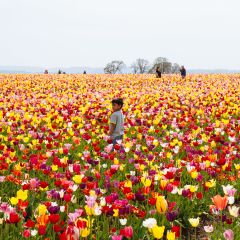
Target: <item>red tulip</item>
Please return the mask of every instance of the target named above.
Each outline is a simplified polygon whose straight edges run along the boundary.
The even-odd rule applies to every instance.
[[[56,224],[60,219],[60,218],[59,214],[52,214],[49,216],[49,220],[52,224]]]
[[[61,232],[62,230],[61,226],[57,225],[54,225],[53,228],[54,232]]]
[[[80,220],[77,220],[76,226],[81,229],[83,229],[87,227],[87,222],[79,219]]]
[[[18,223],[20,220],[19,215],[17,213],[13,212],[11,212],[10,215],[10,221],[9,219],[10,223]]]
[[[35,222],[29,219],[28,219],[25,225],[27,228],[33,228],[35,226]]]
[[[132,238],[133,234],[133,228],[130,226],[127,227],[127,225],[125,228],[120,230],[120,234],[129,239]]]
[[[175,235],[177,238],[180,237],[180,226],[172,226],[172,232],[175,232]]]
[[[46,233],[46,226],[39,226],[38,231],[39,235],[45,235]]]
[[[118,144],[117,143],[114,147],[115,150],[119,150],[120,149],[120,145]]]
[[[71,201],[71,196],[72,198],[71,194],[64,194],[64,201],[69,202]]]
[[[31,236],[31,233],[29,229],[25,230],[24,229],[23,235],[26,239],[27,238]]]

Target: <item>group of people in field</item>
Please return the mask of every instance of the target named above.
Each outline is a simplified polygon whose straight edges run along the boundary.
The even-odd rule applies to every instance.
[[[184,66],[183,65],[180,69],[180,73],[182,78],[184,79],[186,76],[186,70]],[[156,71],[156,76],[157,78],[161,78],[162,77],[162,73],[159,66],[158,68],[157,66]],[[62,72],[60,69],[58,72],[58,74],[66,74],[66,72]],[[45,70],[44,74],[48,74],[49,73],[48,70]],[[83,74],[86,74],[86,71],[84,70]]]
[[[66,72],[62,71],[59,69],[58,74],[66,74]],[[48,74],[49,73],[47,69],[44,71],[44,74]],[[86,74],[86,71],[84,70],[83,74]]]
[[[180,71],[181,77],[184,79],[186,76],[186,70],[184,66],[182,66],[179,71]],[[158,68],[157,66],[156,71],[156,76],[157,78],[161,78],[162,77],[162,73],[159,66]]]

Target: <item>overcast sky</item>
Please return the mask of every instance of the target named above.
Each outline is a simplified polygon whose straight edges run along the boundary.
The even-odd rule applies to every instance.
[[[240,69],[240,0],[0,0],[0,66],[24,66],[63,67],[78,66],[101,67],[111,60],[120,59],[130,65],[137,57],[145,58],[152,62],[158,56],[166,57],[170,60],[184,65],[188,68],[219,68]]]

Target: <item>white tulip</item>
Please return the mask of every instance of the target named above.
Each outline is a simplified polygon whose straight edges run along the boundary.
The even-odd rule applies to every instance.
[[[127,221],[127,219],[119,219],[121,225],[124,225],[122,226],[126,225]]]
[[[144,220],[142,225],[147,228],[150,229],[152,229],[156,224],[157,226],[157,222],[155,218],[149,218],[145,220]]]

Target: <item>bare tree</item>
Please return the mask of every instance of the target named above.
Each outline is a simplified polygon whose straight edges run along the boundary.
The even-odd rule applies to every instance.
[[[138,59],[132,64],[131,68],[132,68],[134,73],[139,73],[141,74],[146,73],[149,68],[149,64],[148,60],[139,58],[140,59]]]
[[[172,69],[172,63],[168,61],[168,59],[167,58],[159,57],[154,61],[152,68],[148,71],[151,73],[154,73],[157,67],[159,67],[159,70],[163,73],[171,73]]]
[[[104,72],[110,74],[112,74],[121,73],[122,69],[126,66],[125,65],[123,61],[114,60],[116,61],[113,61],[107,64],[105,68],[104,67]]]
[[[133,73],[136,74],[138,73],[138,67],[135,62],[131,65],[131,66]]]
[[[176,63],[175,63],[173,64],[172,65],[172,71],[170,72],[175,73],[179,73],[180,69],[180,65]]]

